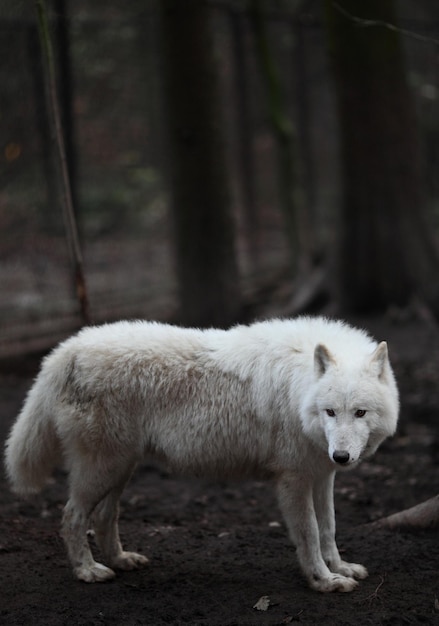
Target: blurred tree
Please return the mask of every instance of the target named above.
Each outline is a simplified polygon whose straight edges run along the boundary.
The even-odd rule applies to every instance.
[[[237,5],[233,5],[229,11],[230,28],[233,54],[234,76],[234,87],[236,95],[236,113],[237,119],[236,132],[238,140],[238,162],[240,169],[240,173],[244,222],[246,231],[246,238],[248,245],[249,256],[254,270],[258,270],[260,261],[259,248],[259,234],[260,218],[257,210],[255,164],[255,155],[253,147],[253,127],[251,95],[250,66],[248,59],[247,28],[247,17],[242,10],[237,9]]]
[[[181,319],[186,324],[202,326],[213,325],[226,326],[237,320],[241,312],[241,299],[234,241],[234,231],[225,152],[217,70],[213,39],[209,23],[210,9],[206,0],[163,0],[160,4],[162,21],[165,62],[164,66],[169,123],[172,202],[175,228],[176,258],[181,300]]]
[[[35,4],[40,41],[44,63],[46,79],[46,91],[49,110],[49,114],[55,140],[57,165],[58,163],[60,193],[66,232],[73,270],[74,285],[80,307],[81,317],[84,324],[91,324],[88,295],[84,271],[82,252],[73,202],[64,137],[57,91],[57,81],[55,65],[55,58],[49,25],[48,11],[45,0],[37,0]]]
[[[396,19],[393,0],[340,0],[336,2],[325,0],[329,42],[335,76],[341,138],[342,163],[344,174],[344,193],[341,212],[340,271],[341,299],[346,309],[365,312],[385,310],[389,305],[406,306],[417,295],[439,316],[439,283],[437,279],[439,262],[422,192],[423,186],[414,105],[406,76],[399,32],[394,28],[387,28],[386,24],[395,24]]]
[[[73,205],[78,211],[77,177],[77,164],[75,140],[75,120],[73,108],[74,97],[73,76],[71,58],[70,29],[67,0],[52,0],[55,24],[53,45],[58,67],[57,76],[61,119],[63,130],[67,165],[70,183]]]
[[[279,156],[278,163],[280,200],[285,222],[285,229],[289,244],[292,274],[308,274],[312,266],[312,235],[299,171],[300,163],[297,157],[296,133],[288,113],[280,76],[270,47],[265,10],[269,4],[263,0],[249,0],[250,15],[253,25],[256,52],[261,69],[261,73],[267,94],[268,110],[269,117],[277,144]]]

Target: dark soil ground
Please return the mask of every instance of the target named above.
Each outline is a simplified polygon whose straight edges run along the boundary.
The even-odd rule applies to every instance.
[[[148,555],[151,564],[144,570],[120,574],[110,583],[89,585],[73,580],[59,533],[60,518],[66,497],[66,478],[60,473],[36,503],[21,502],[9,492],[3,473],[0,477],[0,624],[71,625],[205,625],[209,626],[283,624],[291,623],[336,625],[439,624],[439,530],[408,532],[369,529],[366,523],[422,501],[439,492],[439,331],[428,323],[361,320],[379,340],[387,338],[402,397],[401,422],[397,436],[383,445],[374,458],[350,473],[339,474],[336,483],[336,502],[339,546],[346,559],[366,564],[370,575],[353,593],[324,595],[311,591],[303,580],[269,483],[215,484],[202,481],[178,480],[147,462],[139,468],[123,496],[120,527],[125,547]],[[0,439],[2,443],[38,367],[38,359],[30,358],[3,363],[0,373]],[[267,611],[252,608],[261,596],[269,596],[271,603]]]

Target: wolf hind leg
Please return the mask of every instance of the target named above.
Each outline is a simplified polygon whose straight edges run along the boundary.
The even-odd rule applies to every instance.
[[[143,567],[148,563],[147,557],[137,553],[124,551],[121,544],[118,527],[119,507],[119,499],[125,485],[132,473],[133,467],[131,467],[122,478],[118,485],[113,488],[97,505],[93,514],[93,526],[95,533],[96,542],[102,554],[104,562],[112,568],[124,570],[131,570]]]
[[[70,496],[64,510],[61,534],[64,540],[75,577],[86,582],[102,582],[114,578],[115,572],[108,567],[95,561],[91,552],[87,536],[87,531],[90,526],[91,515],[102,500],[107,503],[100,508],[106,512],[101,518],[101,522],[98,533],[99,537],[105,537],[108,544],[112,544],[116,551],[121,550],[117,530],[117,504],[119,495],[132,471],[132,463],[127,471],[127,464],[122,467],[110,463],[101,457],[93,460],[78,454],[72,467],[70,475]],[[110,521],[109,530],[104,531],[105,521]]]
[[[85,506],[84,499],[74,496],[70,498],[65,507],[63,517],[61,534],[64,540],[75,577],[85,582],[102,582],[114,578],[116,572],[102,564],[95,561],[91,552],[87,537],[87,531],[89,519],[88,509],[93,507]]]

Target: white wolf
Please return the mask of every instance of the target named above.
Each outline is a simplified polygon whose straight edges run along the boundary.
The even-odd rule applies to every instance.
[[[184,329],[152,322],[123,322],[88,328],[61,344],[46,358],[6,444],[6,468],[14,490],[22,494],[40,491],[55,465],[62,460],[69,472],[70,494],[63,516],[62,533],[76,577],[87,582],[104,581],[115,576],[113,569],[127,570],[143,566],[148,561],[144,556],[122,550],[118,532],[118,499],[136,464],[146,455],[152,455],[177,471],[201,476],[226,477],[267,476],[275,480],[280,505],[303,572],[312,588],[321,591],[351,591],[368,572],[362,565],[342,561],[336,545],[333,494],[335,469],[354,467],[365,457],[373,454],[381,442],[396,430],[399,405],[397,387],[388,358],[386,342],[377,345],[366,333],[338,321],[304,317],[292,320],[271,320],[225,330]],[[87,539],[89,524],[93,525],[104,565],[93,560]]]

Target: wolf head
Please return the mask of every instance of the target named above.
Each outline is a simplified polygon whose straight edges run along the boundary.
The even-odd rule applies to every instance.
[[[317,345],[314,352],[314,381],[301,405],[301,418],[304,429],[310,438],[322,448],[326,450],[331,461],[339,468],[347,468],[355,465],[364,458],[373,454],[384,439],[395,432],[398,418],[399,404],[397,388],[388,357],[387,344],[382,341],[371,354],[349,355],[349,358],[338,359],[322,344]]]

